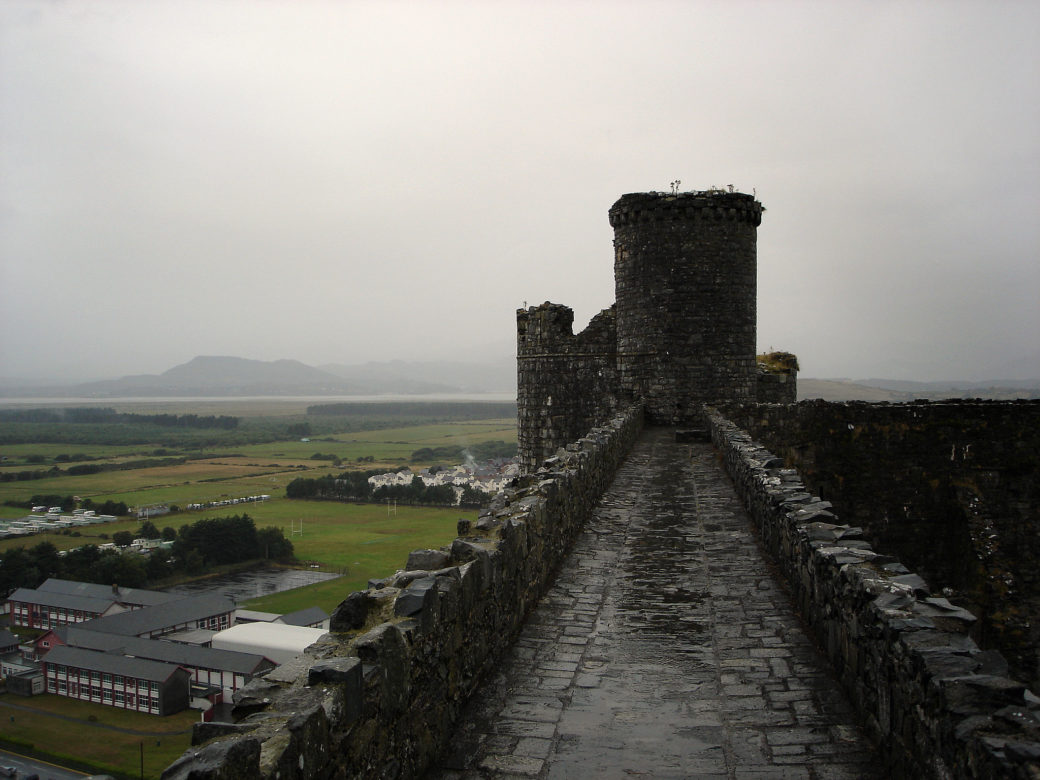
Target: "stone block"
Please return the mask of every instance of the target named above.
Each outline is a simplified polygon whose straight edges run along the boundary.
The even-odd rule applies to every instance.
[[[245,737],[219,740],[197,749],[190,749],[161,773],[161,780],[256,780],[259,776],[260,742],[254,738]]]
[[[434,570],[446,567],[450,562],[450,558],[449,554],[441,550],[425,549],[410,552],[405,569],[412,570]]]

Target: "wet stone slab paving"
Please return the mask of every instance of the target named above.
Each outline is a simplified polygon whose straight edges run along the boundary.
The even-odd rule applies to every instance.
[[[521,777],[558,778],[861,778],[876,776],[875,754],[856,726],[850,707],[806,636],[756,544],[748,520],[709,443],[677,444],[672,429],[646,429],[595,511],[550,591],[530,616],[513,650],[468,706],[443,762],[427,776],[436,780]]]

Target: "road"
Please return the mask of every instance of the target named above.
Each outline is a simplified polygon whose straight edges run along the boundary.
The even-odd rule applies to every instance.
[[[35,774],[42,780],[80,780],[85,777],[85,773],[59,766],[40,759],[30,757],[4,750],[0,750],[0,766],[7,767],[14,767],[17,771],[17,779],[21,780],[28,775]]]

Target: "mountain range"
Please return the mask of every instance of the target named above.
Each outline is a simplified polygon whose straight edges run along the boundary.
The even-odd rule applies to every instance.
[[[33,388],[22,384],[0,385],[0,396],[109,398],[126,397],[299,396],[401,395],[516,393],[516,362],[512,356],[481,361],[385,361],[356,364],[327,364],[314,367],[295,360],[260,361],[228,356],[200,356],[157,375],[131,375],[118,379]],[[821,398],[825,400],[904,401],[927,398],[983,397],[1003,399],[1040,397],[1040,380],[1016,380],[919,382],[881,379],[818,379],[798,377],[799,398]]]
[[[486,363],[385,361],[351,365],[332,364],[314,367],[295,360],[260,361],[228,356],[200,356],[157,375],[133,375],[115,379],[48,387],[0,386],[0,395],[84,397],[227,396],[317,396],[411,394],[512,393],[516,388],[515,358]]]

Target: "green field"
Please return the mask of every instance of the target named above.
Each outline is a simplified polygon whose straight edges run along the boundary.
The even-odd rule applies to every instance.
[[[444,545],[454,538],[459,518],[475,518],[474,510],[372,505],[285,499],[285,485],[298,477],[314,478],[351,469],[395,469],[406,464],[414,470],[434,464],[430,461],[411,462],[412,453],[424,447],[466,446],[486,441],[516,442],[516,423],[512,418],[428,423],[367,430],[327,431],[307,442],[294,438],[256,444],[206,447],[206,458],[188,460],[181,464],[77,475],[63,474],[35,480],[0,482],[0,520],[24,517],[26,510],[4,505],[5,501],[27,501],[34,495],[73,495],[99,502],[122,501],[132,507],[158,504],[177,505],[183,510],[152,518],[157,527],[178,527],[202,518],[248,513],[259,527],[277,526],[290,538],[300,562],[345,575],[342,579],[263,598],[251,606],[280,613],[316,604],[330,611],[348,592],[365,587],[368,580],[385,576],[404,566],[410,550]],[[102,442],[76,445],[59,442],[9,444],[1,449],[8,460],[0,472],[66,467],[84,457],[96,463],[115,463],[146,457],[182,456],[186,453],[150,444],[110,445]],[[145,413],[245,414],[250,424],[275,429],[281,419],[303,420],[299,402],[271,400],[266,402],[222,403],[215,408],[163,402],[155,407],[137,405],[131,411]],[[0,541],[0,550],[50,541],[59,549],[105,543],[118,531],[135,531],[141,523],[135,518],[120,518],[117,522]],[[186,505],[260,494],[271,495],[271,501],[185,512]],[[338,457],[341,465],[311,457],[317,453]],[[29,455],[43,456],[44,463],[27,464]],[[333,423],[322,418],[326,430]]]
[[[140,777],[142,752],[145,778],[158,778],[163,770],[189,747],[191,725],[200,718],[198,711],[190,710],[164,717],[133,712],[49,694],[29,698],[0,693],[0,720],[3,724],[2,739],[16,752],[25,747],[45,753],[59,763],[70,760],[85,769],[92,769],[98,773],[116,772],[129,777]]]

